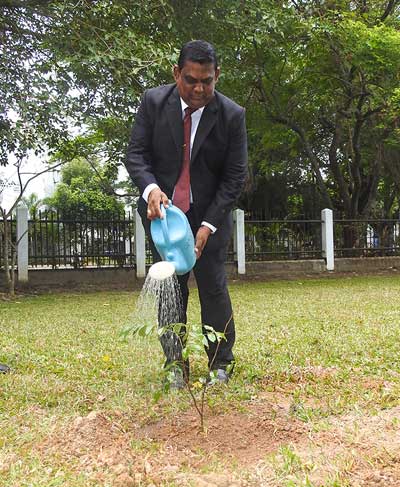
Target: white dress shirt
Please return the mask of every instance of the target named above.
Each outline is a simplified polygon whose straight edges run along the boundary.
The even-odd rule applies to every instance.
[[[205,107],[201,107],[195,111],[191,115],[191,126],[190,149],[190,153],[191,153],[197,130],[199,123]],[[148,197],[150,193],[154,188],[160,187],[154,183],[150,183],[145,189],[141,197],[148,203]],[[208,222],[202,221],[201,225],[208,227],[213,234],[218,229]],[[185,110],[188,106],[181,97],[180,99],[182,110],[182,119],[184,119],[185,114]],[[190,191],[190,202],[193,203],[192,193]]]

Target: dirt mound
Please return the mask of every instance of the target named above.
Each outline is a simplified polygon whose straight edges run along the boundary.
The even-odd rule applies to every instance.
[[[191,410],[176,417],[141,427],[130,418],[117,412],[107,415],[101,412],[91,412],[88,416],[76,418],[68,424],[55,426],[54,431],[40,447],[43,455],[52,456],[74,465],[77,470],[96,480],[99,485],[111,482],[114,486],[163,485],[169,480],[178,486],[196,485],[200,487],[281,486],[287,481],[300,482],[307,478],[316,486],[335,481],[340,485],[350,485],[355,487],[400,486],[400,407],[380,412],[376,416],[350,415],[339,418],[328,418],[324,427],[316,431],[311,429],[312,425],[298,420],[291,414],[291,398],[277,393],[267,393],[250,402],[246,412],[215,415],[208,413],[206,434],[200,432],[198,416]]]
[[[277,449],[280,445],[292,442],[298,442],[300,438],[306,435],[308,430],[305,424],[289,415],[289,405],[288,401],[277,403],[272,401],[264,395],[262,399],[250,402],[246,413],[233,412],[228,414],[212,415],[206,412],[206,433],[200,431],[198,415],[192,411],[185,413],[178,417],[165,421],[161,421],[147,426],[138,432],[142,438],[163,443],[171,449],[188,457],[195,456],[194,465],[198,467],[207,463],[213,454],[220,454],[227,465],[238,462],[242,465],[251,465]],[[202,454],[198,455],[199,450]]]

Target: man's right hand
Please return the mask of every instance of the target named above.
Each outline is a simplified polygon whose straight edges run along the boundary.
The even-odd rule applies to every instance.
[[[163,204],[165,208],[168,208],[169,202],[167,195],[163,192],[162,192],[160,188],[154,188],[149,194],[148,198],[147,217],[149,220],[153,220],[157,218],[163,218],[161,210],[161,204]]]

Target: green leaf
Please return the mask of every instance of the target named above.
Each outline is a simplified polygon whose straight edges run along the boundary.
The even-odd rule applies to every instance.
[[[215,334],[215,332],[211,333],[208,333],[207,335],[207,339],[211,342],[213,343],[216,342],[217,338]]]

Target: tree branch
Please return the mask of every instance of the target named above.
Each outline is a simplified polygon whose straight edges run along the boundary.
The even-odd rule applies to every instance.
[[[387,17],[391,14],[396,5],[400,3],[400,0],[389,0],[384,12],[380,18],[380,19],[381,22],[385,21]]]
[[[361,73],[360,75],[361,87],[361,94],[360,94],[355,112],[356,120],[354,125],[353,134],[348,137],[351,143],[352,151],[351,171],[354,183],[354,190],[352,196],[352,214],[356,215],[358,212],[359,199],[362,191],[361,166],[361,159],[362,161],[360,139],[361,141],[361,131],[366,119],[363,115],[362,110],[364,104],[369,95],[366,89],[365,81]]]
[[[121,194],[117,193],[110,183],[107,181],[99,171],[96,166],[90,159],[86,158],[85,158],[96,174],[99,178],[102,185],[105,190],[111,193],[115,196],[120,197],[133,197],[138,196],[132,193],[125,193]]]
[[[381,170],[383,162],[383,144],[379,143],[377,147],[377,153],[369,175],[367,179],[367,183],[365,191],[366,196],[366,200],[363,207],[358,210],[363,217],[367,217],[373,204],[375,202],[380,178],[381,174]]]
[[[337,153],[338,149],[341,139],[341,126],[339,117],[337,116],[334,129],[332,141],[330,145],[329,152],[329,161],[332,173],[338,187],[340,196],[342,200],[345,207],[347,213],[351,212],[350,211],[351,205],[351,201],[349,192],[349,188],[344,179],[342,171],[340,169],[337,158]]]
[[[294,122],[282,115],[275,115],[266,108],[267,114],[273,121],[285,125],[294,131],[299,137],[302,142],[307,154],[310,159],[313,171],[316,177],[318,188],[324,200],[324,204],[329,208],[333,208],[332,200],[331,199],[322,176],[319,162],[310,144],[307,136],[303,129]],[[265,107],[270,106],[274,103],[269,98],[265,90],[261,79],[259,79],[257,84],[264,106]]]
[[[361,0],[361,14],[363,14],[367,12],[368,10],[367,0]]]
[[[62,161],[35,174],[31,177],[24,183],[22,181],[21,165],[21,160],[13,165],[17,168],[17,173],[19,184],[20,190],[19,194],[10,209],[8,210],[7,215],[11,215],[13,211],[16,207],[21,199],[27,187],[31,181],[35,179],[41,175],[54,170],[58,167],[64,164],[67,161]]]

